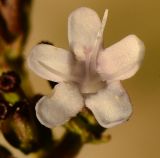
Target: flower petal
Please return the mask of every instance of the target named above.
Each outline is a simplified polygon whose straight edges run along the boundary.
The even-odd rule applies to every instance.
[[[74,61],[72,54],[66,50],[59,48],[57,48],[51,45],[47,44],[38,44],[32,49],[30,54],[28,58],[28,64],[31,69],[38,75],[43,78],[49,80],[59,82],[70,80],[72,78],[71,74]]]
[[[100,30],[101,26],[101,22],[96,12],[90,8],[82,7],[78,9],[77,9],[70,14],[68,21],[68,35],[69,43],[71,48],[75,54],[78,60],[80,60],[84,61],[86,57],[85,58],[85,54],[88,54],[93,51],[92,49],[94,46],[98,31]]]
[[[47,127],[50,128],[60,125],[64,124],[67,121],[72,117],[76,116],[76,114],[83,108],[84,102],[83,104],[83,99],[80,93],[78,88],[75,84],[69,83],[58,83],[60,84],[56,85],[51,96],[45,96],[39,100],[36,106],[36,114],[38,119],[41,123],[42,124]]]
[[[106,128],[109,128],[119,124],[127,120],[130,116],[132,112],[132,107],[128,96],[125,91],[122,87],[120,83],[121,82],[116,82],[112,83],[109,83],[108,87],[99,91],[97,94],[91,95],[87,98],[85,102],[87,107],[92,111],[95,116],[96,120],[98,121],[100,125]]]
[[[134,35],[129,35],[120,41],[110,47],[105,49],[104,51],[100,52],[97,63],[97,70],[98,72],[101,76],[103,80],[123,80],[129,78],[135,74],[139,68],[141,64],[142,60],[144,56],[144,45],[140,39]]]

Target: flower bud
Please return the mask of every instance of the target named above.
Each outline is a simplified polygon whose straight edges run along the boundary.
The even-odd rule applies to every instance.
[[[46,138],[50,137],[48,138],[51,140],[52,140],[51,135],[51,131],[48,129],[43,127],[43,129],[37,125],[37,121],[34,120],[34,115],[32,114],[36,112],[32,111],[32,104],[25,100],[24,100],[16,103],[12,108],[12,116],[11,116],[1,123],[1,129],[2,133],[7,141],[13,146],[20,149],[20,150],[26,154],[28,154],[31,152],[37,151],[39,149],[44,145],[46,145]],[[42,131],[44,132],[42,136]],[[44,138],[45,135],[45,140]]]
[[[11,92],[16,90],[16,88],[18,88],[20,84],[20,79],[18,75],[13,71],[8,71],[10,72],[6,72],[1,75],[0,80],[0,89],[3,91],[7,92]]]

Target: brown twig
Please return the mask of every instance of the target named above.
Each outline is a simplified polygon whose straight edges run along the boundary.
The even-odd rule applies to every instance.
[[[31,1],[32,0],[0,0],[0,34],[7,43],[12,43],[15,39],[18,35],[19,36],[23,35],[24,39],[26,36],[27,31],[28,33],[28,20],[29,12]]]

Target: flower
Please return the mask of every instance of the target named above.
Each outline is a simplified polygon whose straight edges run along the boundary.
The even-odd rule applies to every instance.
[[[102,23],[94,10],[84,7],[81,8],[77,9],[70,14],[68,21],[68,35],[70,51],[65,50],[48,44],[38,44],[32,49],[28,59],[28,64],[31,69],[42,78],[52,81],[58,82],[58,83],[53,90],[51,95],[42,97],[36,104],[36,115],[40,122],[47,127],[51,128],[63,124],[79,113],[83,108],[87,108],[91,110],[99,124],[104,127],[107,128],[111,127],[126,121],[130,116],[132,112],[132,107],[128,96],[121,84],[120,81],[129,78],[135,74],[140,67],[144,54],[144,44],[134,35],[130,35],[108,48],[104,49],[102,45],[103,39],[103,33],[107,19],[108,14],[108,10],[105,11]]]

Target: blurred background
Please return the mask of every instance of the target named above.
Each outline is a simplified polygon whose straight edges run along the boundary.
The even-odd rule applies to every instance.
[[[34,0],[32,7],[31,18],[31,30],[25,50],[25,58],[32,47],[40,41],[45,40],[49,41],[55,44],[57,47],[68,48],[67,31],[67,19],[70,12],[79,7],[84,6],[92,8],[102,17],[105,9],[109,8],[109,16],[104,35],[104,43],[106,48],[129,34],[136,34],[145,43],[146,51],[145,59],[139,72],[132,78],[123,82],[124,86],[127,90],[134,106],[134,112],[132,117],[129,122],[126,123],[108,130],[107,133],[111,134],[112,138],[110,142],[105,144],[88,144],[84,146],[77,158],[149,158],[153,157],[156,158],[160,157],[160,113],[160,19],[159,21],[160,13],[160,0],[83,0],[63,0],[56,1],[52,0]],[[38,93],[48,94],[50,90],[47,82],[41,79],[33,73],[28,70],[30,75],[30,79],[35,92]]]

